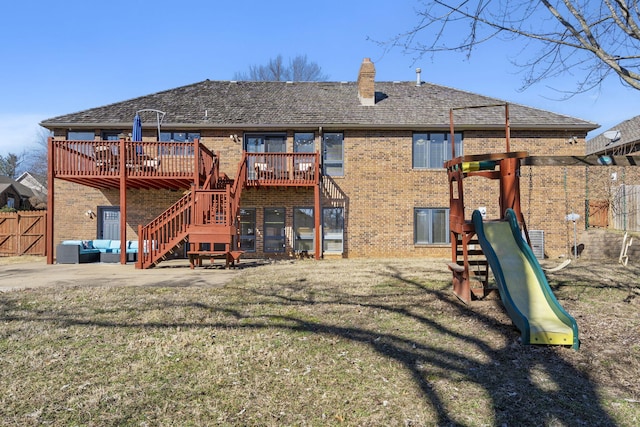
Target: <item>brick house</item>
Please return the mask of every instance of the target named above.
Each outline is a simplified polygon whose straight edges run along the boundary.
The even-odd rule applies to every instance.
[[[13,179],[7,176],[0,175],[0,208],[5,207],[20,210],[27,210],[32,209],[31,200],[34,195],[33,191],[28,187]]]
[[[586,154],[592,154],[623,155],[634,153],[640,150],[640,116],[636,116],[618,124],[604,132],[589,140],[586,145]]]
[[[636,167],[618,167],[604,168],[592,172],[589,178],[591,193],[588,203],[589,215],[588,227],[609,228],[626,231],[640,231],[640,184],[640,177]],[[586,154],[602,156],[622,156],[630,158],[637,156],[640,149],[640,116],[636,116],[619,123],[586,142]]]
[[[152,241],[172,253],[175,245],[189,242],[190,251],[239,246],[245,257],[288,257],[300,254],[329,257],[403,257],[448,256],[451,252],[448,229],[449,190],[443,162],[451,156],[450,108],[492,105],[453,112],[456,155],[505,151],[505,121],[510,129],[510,151],[526,151],[533,155],[584,156],[585,136],[598,125],[584,120],[511,103],[507,122],[502,100],[425,82],[417,75],[416,81],[376,82],[374,64],[365,58],[355,82],[268,82],[206,81],[46,120],[40,124],[53,132],[49,149],[50,263],[55,243],[65,239],[116,238]],[[564,218],[567,211],[585,208],[585,168],[560,168],[549,166],[524,166],[520,169],[523,214],[530,230],[544,230],[546,256],[566,254],[569,227]],[[486,207],[488,216],[498,216],[496,183],[474,179],[465,191],[467,207]],[[129,141],[135,113],[142,117],[142,141]],[[210,224],[209,237],[202,237],[193,225],[196,217],[200,225]],[[140,268],[152,265],[163,257],[158,251],[147,263],[139,263]],[[224,216],[225,226],[214,231],[212,224]],[[177,221],[190,229],[171,230]],[[229,202],[231,215],[218,206]],[[158,231],[159,223],[173,224]],[[221,241],[213,241],[211,234],[219,234]]]

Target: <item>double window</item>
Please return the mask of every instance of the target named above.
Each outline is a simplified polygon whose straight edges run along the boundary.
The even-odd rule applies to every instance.
[[[286,152],[286,134],[263,134],[259,135],[255,134],[249,134],[245,136],[245,150],[249,153],[282,153]]]
[[[160,146],[160,153],[166,155],[188,155],[192,156],[194,153],[193,143],[196,139],[200,139],[200,132],[182,132],[162,131],[160,134],[160,142],[177,142],[184,143],[184,146],[178,146],[175,144],[165,144]]]
[[[117,131],[103,131],[101,135],[101,139],[104,141],[119,141],[121,133],[123,132]]]
[[[160,134],[160,142],[189,142],[193,143],[196,139],[200,139],[200,132],[177,132],[162,131]]]
[[[414,244],[450,244],[449,221],[449,208],[414,208]]]
[[[445,161],[451,159],[451,150],[450,133],[440,132],[432,132],[428,133],[414,133],[413,138],[413,169],[442,169]],[[456,157],[463,155],[462,133],[454,133]]]

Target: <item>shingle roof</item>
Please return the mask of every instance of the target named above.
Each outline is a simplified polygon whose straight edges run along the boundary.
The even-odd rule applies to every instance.
[[[12,186],[19,195],[23,197],[30,197],[34,196],[33,191],[28,187],[16,181],[9,177],[4,175],[0,175],[0,193],[5,191],[7,189]]]
[[[141,109],[156,109],[166,112],[163,122],[163,128],[208,128],[311,127],[410,128],[449,127],[449,109],[453,107],[471,106],[504,103],[502,100],[429,83],[416,86],[415,82],[375,82],[376,103],[373,107],[360,105],[356,82],[259,82],[211,81],[207,80],[201,82],[88,110],[47,119],[41,123],[45,128],[72,127],[129,128],[136,112]],[[511,128],[592,130],[598,127],[595,123],[517,104],[509,104]],[[456,111],[454,116],[457,128],[504,128],[504,108],[482,108]],[[155,115],[144,118],[144,127],[155,127]]]
[[[640,140],[640,116],[636,116],[623,122],[622,122],[591,139],[586,144],[586,150],[587,154],[592,154],[605,151],[606,150],[614,150],[617,148],[628,145],[637,144]],[[606,131],[620,131],[620,139],[613,142],[603,135]]]

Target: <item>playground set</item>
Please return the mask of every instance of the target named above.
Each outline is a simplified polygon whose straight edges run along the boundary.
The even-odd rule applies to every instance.
[[[456,157],[455,144],[451,144],[452,156],[444,165],[447,170],[450,196],[450,214],[449,221],[452,250],[452,262],[447,265],[453,274],[453,291],[458,298],[466,304],[495,290],[489,287],[489,266],[493,274],[501,300],[515,325],[521,331],[521,339],[524,344],[570,345],[575,349],[579,348],[578,330],[576,322],[558,303],[533,252],[520,204],[519,170],[522,162],[530,156],[527,152],[510,152],[510,129],[508,103],[471,107],[451,108],[450,113],[450,129],[452,142],[454,134],[454,111],[458,109],[504,107],[505,117],[506,151],[502,153],[491,153]],[[499,181],[499,217],[491,220],[485,219],[485,213],[475,209],[470,219],[465,218],[464,180],[469,177],[481,177]]]

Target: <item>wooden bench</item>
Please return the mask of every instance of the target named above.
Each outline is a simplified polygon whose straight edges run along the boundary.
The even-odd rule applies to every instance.
[[[187,253],[191,269],[194,269],[196,265],[201,266],[202,265],[201,261],[204,259],[210,259],[212,264],[215,259],[225,259],[225,268],[227,269],[234,265],[245,251],[232,251],[228,252],[212,251],[189,251]]]

